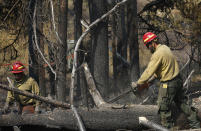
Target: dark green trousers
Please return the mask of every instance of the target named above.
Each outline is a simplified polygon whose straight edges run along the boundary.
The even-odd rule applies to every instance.
[[[171,107],[174,101],[177,106],[182,111],[186,114],[191,128],[200,128],[200,123],[197,118],[197,113],[193,110],[192,110],[191,106],[189,106],[188,102],[188,98],[185,93],[185,91],[183,87],[183,83],[182,79],[178,76],[172,80],[165,82],[161,82],[161,84],[159,90],[158,98],[159,114],[161,119],[161,123],[163,127],[169,128],[173,127],[173,124],[172,111]]]

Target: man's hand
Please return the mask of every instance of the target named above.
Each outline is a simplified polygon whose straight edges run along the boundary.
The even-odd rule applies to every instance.
[[[41,113],[39,105],[38,104],[35,108],[35,113],[37,114]]]
[[[139,87],[137,83],[138,82],[131,82],[131,87],[133,91],[133,92],[137,92],[138,91],[138,87]]]
[[[148,83],[141,84],[137,84],[137,82],[132,82],[131,85],[131,87],[134,93],[137,94],[142,95],[141,92],[142,94],[143,90],[148,89],[149,86]]]

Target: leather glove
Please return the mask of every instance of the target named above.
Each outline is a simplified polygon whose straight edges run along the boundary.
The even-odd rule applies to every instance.
[[[35,113],[38,114],[40,113],[40,107],[37,105],[35,108]]]
[[[131,87],[133,91],[133,92],[137,92],[138,91],[138,87],[139,87],[137,83],[138,82],[131,82]]]

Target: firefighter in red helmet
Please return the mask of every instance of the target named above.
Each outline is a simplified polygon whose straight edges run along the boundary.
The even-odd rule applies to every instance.
[[[32,77],[28,77],[24,72],[26,68],[25,67],[21,62],[15,62],[12,66],[11,72],[13,73],[15,80],[12,81],[12,84],[17,88],[24,91],[27,91],[34,94],[39,95],[39,87],[37,83]],[[14,92],[8,91],[8,92],[5,105],[4,106],[4,112],[7,112],[8,110],[10,105],[14,102],[20,103],[19,104],[20,112],[24,113],[34,113],[34,112],[38,113],[39,111],[39,101],[36,100],[22,95],[15,94]]]
[[[138,90],[142,87],[141,86],[148,82],[150,78],[155,77],[159,79],[161,84],[160,85],[158,96],[158,101],[157,101],[159,109],[158,113],[159,113],[161,120],[161,124],[168,129],[173,127],[174,125],[172,114],[171,104],[172,105],[174,101],[178,107],[186,114],[189,121],[189,124],[191,128],[200,128],[200,122],[198,121],[196,111],[189,105],[188,104],[188,98],[185,93],[185,91],[183,87],[183,83],[182,79],[179,74],[179,66],[175,56],[173,54],[169,47],[165,45],[162,45],[159,43],[157,35],[151,32],[148,32],[144,34],[143,39],[144,45],[149,49],[152,54],[150,61],[147,67],[137,82],[132,82],[132,87],[136,89],[134,90]]]

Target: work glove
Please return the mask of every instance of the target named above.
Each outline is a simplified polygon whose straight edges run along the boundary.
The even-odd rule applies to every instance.
[[[132,81],[131,86],[133,93],[139,97],[141,97],[143,95],[143,91],[146,89],[148,89],[148,84],[147,83],[141,84],[136,83],[138,82],[133,82]]]
[[[134,93],[136,93],[137,92],[139,87],[137,83],[138,82],[131,82],[131,87]]]
[[[36,114],[40,114],[41,113],[39,105],[38,104],[35,108],[35,112]]]
[[[2,113],[4,114],[8,113],[9,109],[9,104],[10,103],[6,102],[3,108]]]

